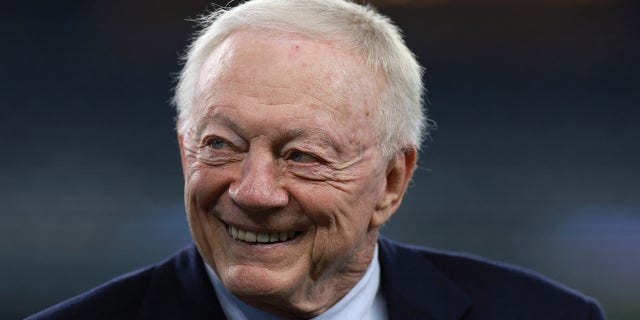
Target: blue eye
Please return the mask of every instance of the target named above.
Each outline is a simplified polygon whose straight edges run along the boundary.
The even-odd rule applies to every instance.
[[[313,156],[303,152],[296,150],[294,150],[289,154],[288,159],[294,162],[302,163],[306,163],[317,162],[318,160],[317,158]]]
[[[224,149],[226,145],[226,143],[223,139],[217,138],[212,138],[208,143],[208,144],[212,149],[219,150]]]

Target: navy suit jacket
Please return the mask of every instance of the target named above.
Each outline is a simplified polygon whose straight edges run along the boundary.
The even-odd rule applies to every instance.
[[[488,319],[548,320],[605,319],[603,312],[594,300],[529,271],[467,255],[455,254],[414,246],[403,245],[381,237],[379,241],[379,256],[381,267],[381,284],[387,305],[389,319],[475,320]],[[28,318],[29,320],[42,319],[202,319],[213,320],[226,318],[204,268],[202,260],[195,247],[191,245],[164,261],[141,270],[124,275],[88,292],[54,306]]]

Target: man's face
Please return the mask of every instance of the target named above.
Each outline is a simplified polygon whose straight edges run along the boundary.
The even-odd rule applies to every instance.
[[[180,138],[185,184],[185,199],[190,229],[201,254],[229,290],[250,304],[284,314],[316,314],[325,310],[346,293],[370,264],[379,226],[391,215],[380,206],[387,193],[388,161],[381,156],[372,119],[374,104],[381,85],[376,76],[359,58],[331,44],[289,34],[276,35],[252,29],[235,32],[213,51],[202,68],[194,99],[194,109],[188,123],[188,130]]]

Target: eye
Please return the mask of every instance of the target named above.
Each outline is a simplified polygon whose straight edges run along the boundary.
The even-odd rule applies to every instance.
[[[318,158],[315,157],[309,154],[302,152],[298,150],[294,150],[289,153],[287,159],[298,163],[310,163],[319,162]]]
[[[211,148],[217,150],[221,150],[227,148],[225,147],[229,147],[229,145],[224,139],[218,138],[210,138],[212,139],[208,140],[207,145]]]

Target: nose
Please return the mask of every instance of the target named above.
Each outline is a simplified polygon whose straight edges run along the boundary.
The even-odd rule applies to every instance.
[[[243,161],[241,176],[235,181],[231,183],[228,192],[235,204],[246,210],[253,211],[263,211],[286,206],[289,200],[287,191],[280,186],[280,170],[277,164],[277,160],[268,152],[259,153],[250,151],[247,156]]]

